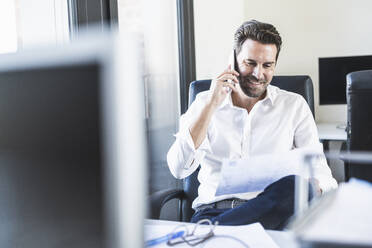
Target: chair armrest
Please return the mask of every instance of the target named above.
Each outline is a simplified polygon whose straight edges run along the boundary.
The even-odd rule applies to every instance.
[[[168,190],[164,190],[156,192],[150,195],[151,213],[150,219],[159,219],[161,210],[164,205],[164,204],[173,199],[183,199],[185,196],[185,192],[181,189],[166,189]]]
[[[344,163],[344,178],[345,182],[349,181],[350,177],[349,172],[349,162],[346,158],[341,155],[340,156],[340,161],[341,159]],[[344,141],[341,146],[340,151],[341,154],[343,154],[347,152],[347,143]]]
[[[347,144],[344,140],[344,143],[343,141],[340,149],[340,154],[346,153],[347,151]],[[341,158],[339,159],[345,162],[348,162],[346,161],[347,159],[341,155],[340,156],[339,158]]]

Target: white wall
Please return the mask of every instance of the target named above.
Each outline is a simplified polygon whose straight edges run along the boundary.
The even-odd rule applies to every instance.
[[[344,0],[304,1],[284,0],[248,1],[234,0],[216,1],[194,1],[195,13],[195,25],[197,72],[197,79],[211,78],[221,71],[221,67],[227,62],[228,50],[232,45],[232,36],[235,29],[243,20],[254,19],[274,24],[282,35],[283,41],[283,46],[276,71],[277,75],[309,74],[314,84],[316,115],[316,120],[322,122],[326,121],[339,122],[346,122],[346,105],[338,105],[318,106],[318,57],[361,55],[372,54],[372,32],[371,28],[372,16],[370,12],[372,8],[372,1],[366,0],[358,0],[352,1]]]
[[[194,17],[195,39],[196,69],[197,79],[206,79],[211,78],[222,72],[227,67],[228,59],[233,47],[233,35],[235,31],[245,19],[244,14],[244,0],[198,0],[194,2]]]

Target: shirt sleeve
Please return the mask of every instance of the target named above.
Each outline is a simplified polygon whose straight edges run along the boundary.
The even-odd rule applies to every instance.
[[[312,169],[314,178],[318,180],[319,186],[322,190],[324,192],[328,191],[332,189],[337,188],[337,182],[333,177],[323,152],[323,147],[319,140],[317,128],[311,111],[308,105],[302,97],[298,99],[300,103],[299,105],[300,107],[297,112],[298,120],[296,124],[295,129],[294,146],[297,148],[316,147],[320,147],[322,155],[317,157],[312,164]]]
[[[202,109],[205,105],[205,101],[201,100],[200,93],[196,99],[185,114],[180,117],[179,131],[175,135],[176,139],[168,152],[167,156],[167,160],[168,166],[173,176],[179,179],[185,178],[194,172],[198,167],[207,152],[211,152],[210,142],[208,137],[208,133],[202,142],[200,146],[196,149],[189,130],[191,125],[194,123],[201,113]]]

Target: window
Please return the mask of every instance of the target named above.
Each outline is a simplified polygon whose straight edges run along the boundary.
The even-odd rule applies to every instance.
[[[44,44],[57,44],[65,42],[69,40],[68,11],[67,4],[67,0],[12,0],[17,3],[18,7],[17,21],[19,37],[19,48],[32,48],[32,47]]]
[[[148,134],[150,151],[150,176],[149,180],[151,193],[166,188],[175,188],[179,182],[173,178],[168,169],[166,159],[166,155],[170,146],[174,141],[173,134],[178,130],[179,108],[179,88],[178,55],[177,24],[177,14],[176,1],[172,0],[159,1],[129,0],[118,0],[118,17],[119,31],[133,32],[138,34],[143,40],[142,46],[144,57],[144,73],[143,77],[144,81],[147,107]],[[166,219],[176,214],[177,205],[167,205],[168,209],[164,210],[167,216],[161,216]]]
[[[31,1],[27,0],[0,0],[0,32],[1,36],[0,43],[0,53],[6,53],[15,52],[25,48],[29,48],[43,44],[57,44],[67,42],[69,39],[68,15],[67,0],[53,0],[49,1],[43,0],[35,0]]]
[[[13,0],[1,0],[0,3],[0,32],[1,36],[0,43],[0,53],[4,53],[15,52],[17,51],[17,38],[16,15],[16,10],[15,1]]]

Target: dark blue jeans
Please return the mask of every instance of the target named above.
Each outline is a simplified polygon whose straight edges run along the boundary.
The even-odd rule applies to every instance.
[[[196,222],[202,219],[210,219],[213,223],[217,220],[220,225],[242,225],[260,222],[265,229],[282,230],[285,226],[288,220],[294,213],[294,196],[295,178],[298,176],[291,175],[282,178],[266,187],[263,192],[259,194],[256,198],[254,198],[237,207],[230,209],[220,209],[210,208],[197,211],[192,217],[191,222],[197,223]],[[309,199],[311,199],[313,195],[310,185],[309,186]]]

